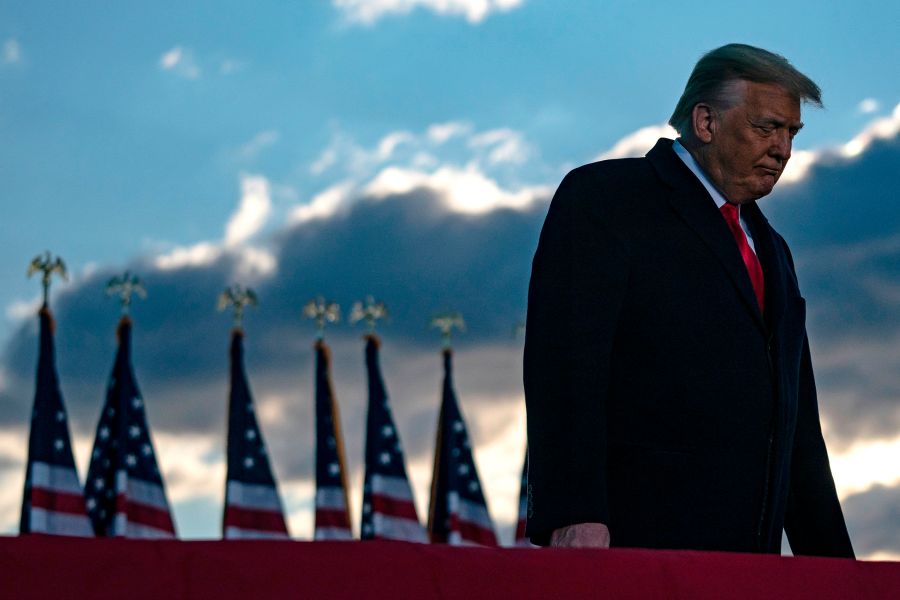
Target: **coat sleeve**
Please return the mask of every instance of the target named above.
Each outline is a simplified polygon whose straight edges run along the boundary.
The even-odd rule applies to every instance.
[[[785,528],[792,551],[796,555],[814,555],[853,558],[854,554],[835,487],[821,428],[808,338],[805,338],[802,353],[799,386],[797,425],[791,462],[791,478],[785,522]]]
[[[546,545],[553,530],[568,525],[588,522],[609,523],[606,478],[606,400],[610,378],[610,355],[627,281],[627,259],[624,245],[603,216],[603,193],[582,168],[569,173],[561,184],[550,205],[533,262],[529,289],[524,362],[524,380],[527,412],[529,455],[527,534],[535,544]]]

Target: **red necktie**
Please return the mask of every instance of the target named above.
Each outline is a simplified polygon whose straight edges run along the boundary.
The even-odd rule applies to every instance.
[[[764,309],[764,277],[761,265],[757,256],[749,245],[747,238],[740,224],[739,219],[738,205],[727,202],[719,209],[723,216],[736,241],[751,281],[761,313]]]

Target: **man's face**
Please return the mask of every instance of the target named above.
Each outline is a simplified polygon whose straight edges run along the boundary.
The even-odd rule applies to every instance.
[[[716,113],[711,126],[712,138],[705,149],[710,176],[728,200],[739,204],[753,201],[770,193],[790,158],[793,138],[802,127],[799,99],[793,97],[778,85],[739,81],[734,92],[744,98],[735,107]]]

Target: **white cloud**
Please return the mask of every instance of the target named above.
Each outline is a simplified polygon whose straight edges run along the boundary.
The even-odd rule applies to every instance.
[[[543,186],[524,187],[514,191],[501,188],[496,181],[488,177],[473,163],[461,169],[453,166],[444,166],[431,173],[397,167],[389,167],[381,171],[364,189],[365,194],[379,198],[391,195],[408,193],[416,189],[424,189],[434,192],[445,201],[447,208],[456,212],[471,214],[482,214],[499,208],[526,209],[537,199],[547,197],[552,191],[549,187]]]
[[[336,164],[338,157],[338,148],[333,144],[326,148],[310,166],[309,170],[312,175],[320,175]]]
[[[162,70],[169,71],[183,78],[193,80],[200,77],[201,71],[194,58],[191,50],[180,46],[176,46],[160,56],[159,65]]]
[[[426,131],[426,136],[428,140],[434,144],[440,145],[452,138],[468,134],[472,128],[470,124],[460,121],[450,121],[450,122],[434,124],[428,127]]]
[[[191,246],[177,247],[166,253],[158,256],[154,259],[154,263],[155,267],[161,270],[171,270],[189,267],[193,267],[210,265],[220,258],[222,254],[222,250],[220,246],[212,242],[200,242]]]
[[[601,160],[636,157],[644,156],[655,144],[660,137],[677,138],[677,133],[669,124],[659,124],[641,128],[627,135],[614,144],[612,148],[598,155],[593,160],[597,161]]]
[[[295,207],[289,214],[288,220],[289,224],[303,223],[311,220],[331,217],[341,209],[346,206],[351,198],[354,187],[353,183],[345,181],[330,187],[313,197],[309,203]]]
[[[471,24],[479,24],[492,13],[510,11],[521,6],[524,0],[332,0],[332,5],[343,13],[348,22],[371,25],[386,15],[405,15],[418,8],[427,9],[441,16],[462,16]]]
[[[28,445],[27,431],[23,428],[13,431],[0,431],[0,463],[9,463],[9,467],[0,469],[0,510],[0,530],[9,533],[17,532],[21,506],[21,497],[24,481],[26,456]]]
[[[329,144],[309,167],[310,173],[314,175],[320,175],[335,167],[341,167],[353,177],[363,177],[387,161],[395,159],[399,150],[406,146],[413,148],[419,145],[418,138],[411,133],[403,130],[388,133],[384,136],[371,148],[365,148],[358,144],[350,137],[342,133],[336,133]]]
[[[838,493],[841,498],[870,489],[874,485],[894,486],[900,484],[900,436],[892,440],[871,442],[862,441],[845,452],[830,456],[831,467]]]
[[[880,139],[890,139],[900,133],[900,102],[889,116],[877,118],[869,123],[863,130],[848,142],[838,147],[829,147],[812,150],[794,150],[779,183],[795,183],[803,180],[812,166],[824,159],[835,158],[850,159],[856,157],[866,150],[871,143]]]
[[[816,162],[819,158],[819,153],[815,151],[805,150],[793,150],[790,158],[779,179],[779,183],[795,183],[803,180],[806,176],[809,170]]]
[[[42,295],[40,294],[31,299],[15,301],[10,304],[6,307],[6,316],[9,321],[15,322],[19,322],[35,316],[40,308],[42,303]]]
[[[263,176],[245,174],[241,176],[241,199],[239,205],[226,224],[224,239],[220,241],[202,241],[192,245],[175,247],[155,257],[152,262],[157,269],[170,270],[211,265],[221,258],[228,256],[234,259],[235,269],[234,276],[246,279],[269,276],[277,270],[277,261],[271,253],[264,249],[253,246],[248,243],[265,225],[271,213],[272,208],[269,180]]]
[[[900,131],[900,103],[898,103],[889,116],[881,117],[876,119],[867,125],[865,129],[840,149],[840,153],[847,158],[854,157],[860,154],[874,141],[880,139],[888,139],[896,136]]]
[[[391,159],[399,146],[415,141],[415,137],[410,133],[406,131],[397,131],[384,136],[379,142],[373,158],[378,162],[384,162]]]
[[[880,106],[879,102],[873,98],[866,98],[859,103],[857,107],[857,112],[861,114],[868,114],[876,112]]]
[[[308,170],[316,176],[335,168],[343,170],[347,178],[358,182],[371,177],[388,166],[401,166],[406,168],[425,169],[434,168],[443,163],[467,164],[474,162],[482,169],[511,164],[521,165],[534,157],[535,153],[521,132],[508,128],[499,128],[476,132],[471,124],[463,121],[450,121],[430,125],[422,132],[400,130],[387,133],[371,147],[363,147],[348,135],[340,132],[334,135],[330,143],[312,163]]]
[[[211,462],[208,457],[222,454],[222,442],[218,436],[182,435],[162,432],[158,430],[153,435],[158,455],[158,463],[163,471],[168,496],[172,503],[200,496],[209,496],[219,499],[220,504],[223,500],[225,473],[225,462],[220,459]]]
[[[245,242],[257,233],[265,224],[271,212],[271,204],[269,184],[268,180],[264,177],[256,175],[242,175],[241,180],[242,197],[238,209],[230,218],[226,227],[225,238],[225,246],[233,247]]]
[[[256,135],[249,141],[240,147],[238,154],[242,159],[249,160],[256,158],[261,152],[277,143],[280,139],[280,133],[275,130],[267,130],[261,132]]]
[[[522,133],[511,128],[499,128],[476,132],[471,124],[463,121],[448,121],[431,125],[421,132],[398,130],[385,135],[369,148],[361,146],[346,134],[338,133],[309,168],[312,173],[319,174],[340,167],[345,177],[337,183],[333,183],[309,202],[295,208],[290,214],[289,221],[295,223],[332,216],[347,207],[353,199],[366,195],[378,198],[425,189],[443,199],[448,210],[472,214],[481,214],[497,208],[525,209],[536,199],[549,196],[551,191],[549,187],[524,185],[505,186],[496,179],[490,170],[505,165],[523,165],[535,155]]]
[[[19,64],[22,60],[22,53],[20,43],[14,38],[10,38],[5,41],[2,48],[2,58],[0,58],[0,63],[7,65],[12,65]]]
[[[329,144],[309,166],[310,174],[320,175],[334,168],[342,169],[348,177],[357,181],[369,177],[389,164],[419,167],[434,166],[442,162],[432,154],[439,150],[444,156],[453,155],[463,163],[473,160],[484,161],[492,165],[507,163],[521,163],[532,156],[531,148],[521,133],[515,130],[506,128],[476,132],[470,123],[462,121],[449,121],[428,126],[424,132],[416,133],[405,130],[391,131],[380,138],[373,146],[365,147],[359,144],[350,136],[341,132],[336,133]]]
[[[261,248],[251,246],[247,246],[240,249],[237,253],[237,259],[236,266],[233,276],[243,281],[253,281],[271,276],[276,272],[277,266],[277,259],[268,251]]]
[[[531,155],[531,150],[521,133],[507,128],[501,128],[487,131],[473,136],[469,142],[470,147],[484,149],[488,152],[487,159],[490,164],[512,163],[520,164],[526,161]]]
[[[866,150],[871,143],[880,139],[890,139],[900,133],[900,104],[899,102],[890,115],[877,118],[869,123],[863,130],[848,142],[838,147],[828,147],[810,150],[793,150],[792,155],[778,183],[792,184],[804,180],[811,167],[823,159],[836,158],[850,159],[856,157]],[[620,139],[610,149],[599,154],[592,160],[601,160],[643,156],[649,151],[660,137],[676,138],[678,133],[667,124],[659,124],[641,128]]]

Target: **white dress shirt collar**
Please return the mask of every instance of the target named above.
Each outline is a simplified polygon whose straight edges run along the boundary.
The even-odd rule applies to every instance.
[[[710,180],[697,161],[677,138],[673,143],[673,149],[676,154],[695,175],[707,190],[719,209],[728,201]],[[739,221],[751,248],[755,251],[755,245],[748,226],[740,210],[740,204],[738,206]]]
[[[726,203],[726,199],[710,180],[697,161],[690,153],[680,142],[677,138],[672,145],[673,149],[678,156],[700,181],[707,190],[712,198],[716,203],[717,207],[720,208]]]

